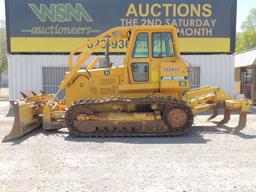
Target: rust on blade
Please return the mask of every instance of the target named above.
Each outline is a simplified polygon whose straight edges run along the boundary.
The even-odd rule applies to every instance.
[[[3,138],[5,139],[1,140],[4,142],[19,138],[37,128],[42,124],[42,121],[39,119],[34,117],[35,113],[33,110],[33,107],[29,104],[23,104],[22,102],[21,106],[18,101],[14,101],[12,107],[13,105],[14,115],[15,118],[14,123],[12,129],[8,135]]]

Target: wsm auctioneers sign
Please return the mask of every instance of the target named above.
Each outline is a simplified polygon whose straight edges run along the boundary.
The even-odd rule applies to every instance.
[[[74,0],[70,1],[66,0],[6,0],[6,12],[8,39],[8,47],[9,53],[66,53],[86,40],[99,34],[110,28],[118,26],[145,25],[176,25],[180,34],[181,51],[185,53],[233,53],[235,45],[236,13],[236,0]],[[112,52],[124,52],[127,46],[127,42],[119,41],[112,44]]]

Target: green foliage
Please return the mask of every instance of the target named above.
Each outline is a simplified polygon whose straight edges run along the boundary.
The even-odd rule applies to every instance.
[[[256,8],[252,8],[254,9],[251,9],[249,14],[245,21],[242,23],[242,27],[243,33],[241,34],[237,34],[237,41],[236,52],[240,52],[246,50],[251,49],[256,47]]]
[[[1,84],[2,75],[5,71],[6,73],[7,67],[7,59],[6,52],[7,54],[6,41],[6,34],[5,29],[2,29],[1,27],[0,32],[0,86]]]

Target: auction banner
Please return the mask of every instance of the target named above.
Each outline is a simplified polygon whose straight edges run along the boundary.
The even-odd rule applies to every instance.
[[[6,15],[7,25],[8,47],[9,53],[67,53],[84,42],[113,27],[123,26],[146,25],[173,25],[177,27],[179,32],[181,52],[189,54],[190,53],[226,53],[230,54],[234,53],[235,47],[236,15],[236,0],[71,0],[6,0]],[[128,43],[122,40],[111,43],[111,51],[118,53],[125,52],[128,45]]]

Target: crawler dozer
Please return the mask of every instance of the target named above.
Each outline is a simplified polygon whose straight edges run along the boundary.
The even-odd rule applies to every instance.
[[[246,126],[246,116],[250,111],[250,103],[247,99],[235,100],[220,88],[207,86],[189,90],[187,63],[181,58],[180,53],[176,28],[172,26],[136,26],[113,28],[98,36],[84,43],[70,53],[68,64],[69,69],[56,94],[37,93],[33,91],[31,96],[22,92],[24,99],[13,103],[15,114],[15,122],[10,134],[5,137],[4,141],[18,138],[36,128],[41,127],[45,130],[68,128],[70,134],[81,135],[90,137],[99,136],[172,136],[183,134],[191,129],[195,114],[203,112],[213,110],[210,120],[216,117],[220,108],[224,109],[224,118],[218,125],[229,122],[231,112],[237,112],[240,116],[238,126],[232,129],[237,132]],[[122,66],[117,66],[110,61],[111,45],[116,45],[116,41],[120,43],[127,42],[127,49]],[[89,56],[105,49],[105,56],[95,56],[92,61],[88,63]],[[64,89],[66,94],[65,100],[58,100],[58,93]]]

